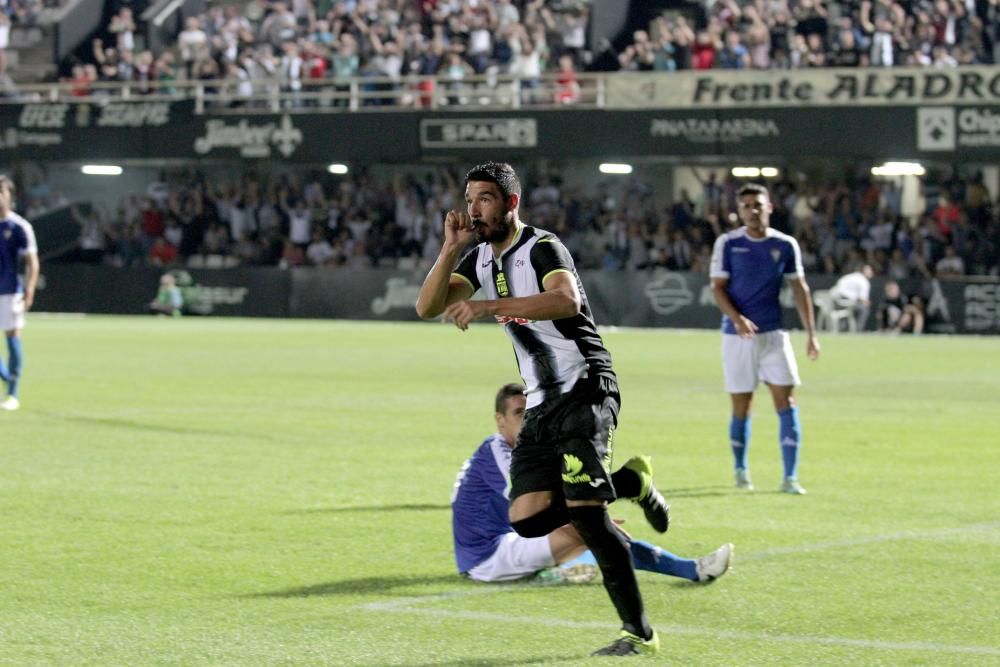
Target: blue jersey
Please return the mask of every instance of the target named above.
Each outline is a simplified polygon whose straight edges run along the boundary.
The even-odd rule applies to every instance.
[[[486,560],[495,552],[502,537],[513,530],[508,518],[509,500],[509,474],[512,449],[499,434],[494,434],[485,440],[463,466],[457,477],[451,503],[454,547],[456,562],[459,572],[465,573]]]
[[[20,257],[29,253],[37,253],[37,247],[32,226],[24,218],[11,211],[8,216],[0,222],[0,295],[14,294],[23,292],[23,286],[19,273],[19,267]]]
[[[754,239],[748,235],[745,226],[719,236],[714,245],[711,262],[710,277],[727,279],[726,291],[735,308],[757,325],[759,333],[782,329],[783,317],[779,296],[783,281],[786,276],[805,277],[799,245],[793,237],[775,230],[768,228],[764,239]],[[735,334],[736,330],[731,319],[723,314],[722,333]]]

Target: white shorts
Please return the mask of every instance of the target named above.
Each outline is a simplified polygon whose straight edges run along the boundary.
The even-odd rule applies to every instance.
[[[545,568],[555,565],[548,536],[529,538],[522,537],[515,532],[508,532],[501,540],[496,550],[490,558],[468,571],[468,576],[474,580],[484,582],[497,582],[525,578]]]
[[[25,325],[25,317],[24,296],[21,292],[17,294],[8,294],[0,295],[0,330],[5,331],[9,331],[17,329],[23,329]]]
[[[749,340],[734,334],[723,334],[722,339],[722,357],[725,388],[728,393],[752,393],[760,381],[777,386],[796,386],[801,384],[796,362],[789,335],[786,331],[776,330],[760,334],[756,334]]]

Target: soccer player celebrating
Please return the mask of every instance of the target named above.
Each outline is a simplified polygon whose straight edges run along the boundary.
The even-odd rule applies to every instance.
[[[32,307],[39,271],[36,240],[31,224],[12,210],[15,196],[15,189],[12,179],[0,174],[0,326],[5,332],[9,357],[6,367],[0,359],[0,377],[7,385],[8,396],[0,405],[0,409],[12,411],[20,407],[18,396],[18,384],[23,363],[20,335],[25,323],[25,313]],[[25,261],[25,271],[23,283],[19,274],[19,261],[23,257]]]
[[[508,516],[508,491],[511,455],[523,422],[526,402],[523,385],[511,383],[500,388],[495,397],[496,433],[486,438],[461,469],[457,477],[451,501],[454,553],[459,572],[476,581],[493,582],[525,579],[536,575],[545,583],[586,583],[594,578],[597,570],[594,556],[586,547],[582,538],[570,523],[542,537],[522,537],[512,529]],[[729,571],[733,550],[733,544],[725,544],[715,551],[699,559],[685,559],[652,544],[627,536],[635,568],[704,583],[712,581]]]
[[[415,309],[423,319],[443,315],[464,332],[473,320],[492,316],[502,325],[512,342],[526,390],[526,414],[512,457],[509,517],[513,528],[521,537],[543,537],[570,522],[595,557],[607,591],[623,624],[620,638],[596,654],[600,655],[628,655],[656,652],[660,643],[646,616],[627,540],[608,515],[607,503],[621,497],[637,500],[654,529],[664,533],[668,524],[668,507],[654,485],[648,457],[634,457],[612,475],[610,471],[613,435],[619,417],[620,397],[611,359],[597,331],[581,282],[569,253],[555,235],[524,224],[517,218],[522,188],[511,165],[491,162],[472,168],[465,178],[466,212],[450,211],[444,221],[444,238],[439,255],[420,289]],[[478,244],[459,262],[460,251],[474,239]],[[485,300],[469,300],[480,288],[487,295]]]
[[[806,494],[796,477],[801,437],[801,428],[793,390],[800,380],[788,333],[782,329],[782,310],[779,297],[782,283],[785,278],[793,291],[796,308],[807,334],[807,356],[814,361],[820,352],[810,291],[804,275],[799,246],[795,238],[769,228],[769,217],[772,207],[767,188],[756,184],[746,184],[738,191],[738,210],[743,226],[720,236],[714,244],[710,272],[713,296],[723,314],[722,360],[725,386],[732,402],[730,440],[735,463],[736,487],[753,490],[747,458],[753,393],[760,380],[768,385],[779,420],[779,434],[784,473],[780,491],[792,494]]]

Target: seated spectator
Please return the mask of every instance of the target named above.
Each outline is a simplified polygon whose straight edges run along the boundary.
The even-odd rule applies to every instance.
[[[935,275],[939,278],[959,278],[965,275],[965,263],[962,257],[958,255],[953,245],[947,245],[944,249],[944,256],[935,265]]]
[[[855,330],[859,332],[864,331],[870,310],[870,281],[874,274],[873,268],[869,265],[864,265],[860,270],[843,275],[831,289],[830,294],[837,307],[850,309],[855,322]]]
[[[924,315],[919,298],[915,297],[911,299],[903,294],[898,283],[890,279],[885,285],[883,298],[878,309],[878,332],[896,334],[909,332],[916,334],[922,333],[924,326]]]
[[[154,242],[148,256],[149,263],[154,266],[170,266],[175,264],[178,258],[178,251],[176,247],[168,242],[162,237],[158,237]]]
[[[148,308],[151,313],[178,317],[182,315],[183,298],[180,290],[172,274],[166,273],[160,279],[160,284],[155,298],[149,303]]]

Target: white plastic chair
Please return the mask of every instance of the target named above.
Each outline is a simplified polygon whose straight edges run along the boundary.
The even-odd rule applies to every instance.
[[[818,290],[813,293],[813,302],[818,310],[817,321],[818,329],[835,333],[842,332],[841,322],[847,322],[847,331],[856,332],[857,325],[851,309],[839,306],[835,302],[829,290]]]

